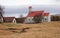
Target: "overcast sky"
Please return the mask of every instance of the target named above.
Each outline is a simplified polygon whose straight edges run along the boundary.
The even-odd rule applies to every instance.
[[[38,10],[44,10],[52,14],[57,14],[58,13],[59,15],[60,11],[60,0],[0,0],[0,5],[4,6],[5,7],[4,12],[5,10],[4,16],[13,16],[17,17],[21,15],[22,13],[25,17],[28,13],[28,7],[31,6],[32,6],[32,9],[33,11]]]

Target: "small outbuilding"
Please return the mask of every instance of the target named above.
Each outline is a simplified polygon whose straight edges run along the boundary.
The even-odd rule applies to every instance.
[[[3,22],[6,23],[16,23],[16,21],[15,17],[3,17]]]
[[[16,18],[16,22],[19,23],[24,23],[25,18]]]

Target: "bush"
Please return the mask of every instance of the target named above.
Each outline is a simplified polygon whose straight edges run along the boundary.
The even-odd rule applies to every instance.
[[[42,15],[37,15],[35,16],[34,16],[33,20],[37,23],[39,23],[40,22],[41,24],[43,17]]]

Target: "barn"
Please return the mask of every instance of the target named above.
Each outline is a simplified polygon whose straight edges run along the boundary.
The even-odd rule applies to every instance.
[[[3,17],[3,22],[6,23],[16,23],[16,21],[15,17]]]
[[[23,23],[25,19],[26,18],[16,18],[16,23]]]
[[[32,11],[32,7],[30,5],[29,10],[28,16],[27,14],[25,21],[23,22],[25,23],[34,23],[45,22],[50,22],[50,16],[48,12],[44,12],[44,10],[36,11]]]

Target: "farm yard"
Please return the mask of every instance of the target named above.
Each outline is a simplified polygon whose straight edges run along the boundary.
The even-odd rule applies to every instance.
[[[32,0],[34,1],[30,0],[32,1],[25,0],[27,1],[22,0],[24,1],[18,0],[14,0],[16,1],[12,0],[14,1],[10,0],[6,1],[8,0],[3,1],[5,0],[1,1],[3,0],[1,0],[0,5],[1,3],[0,8],[0,38],[60,38],[60,11],[58,10],[60,10],[59,6],[60,8],[59,2],[55,0],[51,1],[53,0],[49,1],[51,0],[46,1],[42,0],[43,1],[39,0]]]
[[[0,24],[0,38],[60,38],[60,22],[59,21],[55,21],[53,22],[42,23],[34,24],[23,24],[17,23],[19,24],[9,23],[4,23]]]

